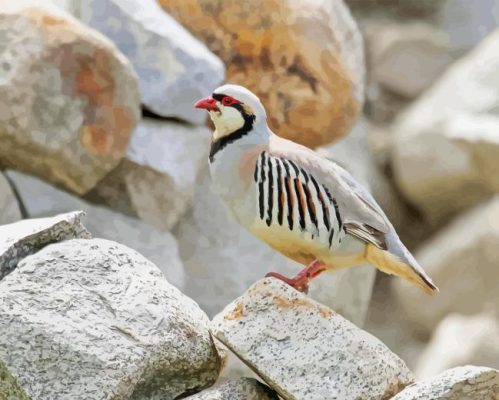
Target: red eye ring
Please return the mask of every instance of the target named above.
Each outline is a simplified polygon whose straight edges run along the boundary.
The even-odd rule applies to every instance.
[[[225,96],[222,100],[222,104],[225,106],[229,106],[236,103],[237,101],[233,98],[229,96]]]

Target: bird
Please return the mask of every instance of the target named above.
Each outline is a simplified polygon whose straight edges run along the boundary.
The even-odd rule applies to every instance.
[[[215,129],[212,134],[209,156],[209,167],[212,183],[212,189],[221,199],[229,213],[237,222],[276,251],[305,266],[295,277],[288,278],[276,272],[269,272],[266,276],[280,279],[301,292],[308,292],[310,281],[326,270],[332,271],[367,263],[388,274],[400,277],[414,284],[430,295],[437,292],[438,288],[401,241],[386,215],[370,193],[344,169],[333,161],[321,156],[312,149],[278,136],[268,127],[266,110],[258,97],[245,87],[233,84],[226,84],[215,89],[211,95],[196,102],[194,107],[208,112]]]

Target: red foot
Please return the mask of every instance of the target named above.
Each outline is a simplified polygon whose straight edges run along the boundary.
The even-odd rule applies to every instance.
[[[278,273],[272,272],[266,274],[266,277],[273,277],[277,279],[281,280],[291,286],[297,290],[301,292],[308,293],[309,287],[309,282],[321,273],[326,270],[326,264],[319,260],[315,260],[296,275],[292,278],[288,278]]]

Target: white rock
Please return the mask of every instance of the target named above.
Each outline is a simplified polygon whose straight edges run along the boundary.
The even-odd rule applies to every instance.
[[[392,400],[478,400],[497,400],[499,393],[499,371],[490,368],[471,366],[464,366],[445,371],[437,376],[410,386],[391,399]]]
[[[213,319],[211,326],[213,334],[257,372],[265,382],[279,393],[286,400],[305,399],[309,400],[330,399],[387,399],[412,382],[412,374],[401,360],[377,339],[354,325],[330,309],[316,302],[282,282],[271,277],[257,282],[242,296],[234,301]]]
[[[491,35],[478,47],[448,70],[439,81],[404,113],[394,127],[395,136],[392,152],[392,161],[395,179],[406,198],[422,211],[430,223],[438,224],[443,218],[474,204],[499,191],[499,180],[495,178],[499,173],[499,136],[497,132],[499,128],[499,77],[497,73],[499,66],[499,30]]]
[[[406,320],[423,332],[430,333],[444,316],[453,312],[469,315],[479,313],[485,308],[490,307],[499,317],[499,292],[497,288],[499,273],[497,262],[499,255],[499,226],[495,221],[499,221],[499,195],[461,216],[429,240],[415,255],[418,260],[439,287],[440,291],[435,297],[422,294],[400,280],[393,281],[397,302],[401,307]]]
[[[221,360],[208,330],[208,318],[194,302],[168,283],[157,267],[138,253],[120,244],[102,239],[77,239],[50,245],[20,262],[17,268],[0,282],[0,363],[7,368],[31,399],[135,399],[140,397],[170,399],[177,398],[184,393],[200,389],[215,382],[221,365]]]
[[[170,283],[181,289],[183,288],[185,277],[183,267],[178,255],[178,248],[174,237],[169,232],[162,232],[143,222],[134,218],[128,217],[104,207],[96,206],[83,201],[53,187],[37,179],[15,171],[6,171],[7,175],[13,182],[27,212],[30,217],[39,217],[76,209],[80,209],[86,211],[85,225],[94,236],[117,241],[137,250],[157,265]]]
[[[227,381],[213,388],[208,389],[195,395],[186,398],[186,400],[278,400],[279,398],[275,392],[255,379],[249,378],[241,378],[239,379]]]
[[[371,69],[372,79],[384,88],[408,98],[415,98],[433,83],[453,61],[449,43],[445,33],[425,23],[399,24],[382,22],[378,22],[367,25],[364,31],[367,39],[367,48]]]
[[[192,107],[195,101],[210,94],[224,79],[224,67],[222,62],[175,20],[170,16],[153,0],[94,0],[84,2],[81,12],[81,17],[84,22],[111,38],[118,47],[131,61],[139,76],[141,99],[148,109],[162,116],[175,117],[197,124],[202,124],[207,116],[202,113],[193,112]]]
[[[0,171],[0,225],[14,222],[22,218],[21,209],[20,211],[19,205],[10,185],[8,181],[4,175]]]
[[[499,322],[495,316],[487,313],[473,316],[465,316],[457,314],[451,314],[441,321],[434,333],[430,342],[420,357],[416,370],[416,375],[420,378],[429,378],[447,369],[463,365],[479,365],[499,369]]]
[[[85,193],[117,165],[124,154],[131,134],[140,116],[140,106],[137,77],[130,63],[107,38],[82,24],[50,3],[31,0],[0,0],[0,132],[0,157],[2,165],[36,175],[79,194]]]
[[[91,236],[82,224],[80,220],[84,213],[79,211],[58,215],[53,217],[34,219],[28,219],[0,226],[0,279],[15,269],[20,261],[24,258],[51,243],[76,238],[90,238]]]

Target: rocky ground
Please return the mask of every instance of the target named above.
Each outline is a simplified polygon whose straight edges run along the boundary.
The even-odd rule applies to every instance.
[[[497,2],[488,0],[475,7],[462,0],[421,1],[347,1],[353,16],[341,0],[272,1],[150,0],[56,0],[48,2],[0,0],[0,330],[0,399],[77,399],[196,400],[444,399],[499,400],[499,299],[498,295],[499,185],[499,79],[499,33],[490,11]],[[231,220],[211,190],[206,158],[211,134],[202,113],[193,112],[192,103],[226,80],[250,87],[265,101],[272,128],[338,162],[372,191],[418,259],[442,291],[431,298],[402,282],[378,273],[370,266],[318,276],[307,297],[274,279],[260,279],[271,269],[291,276],[300,268],[251,236]]]

